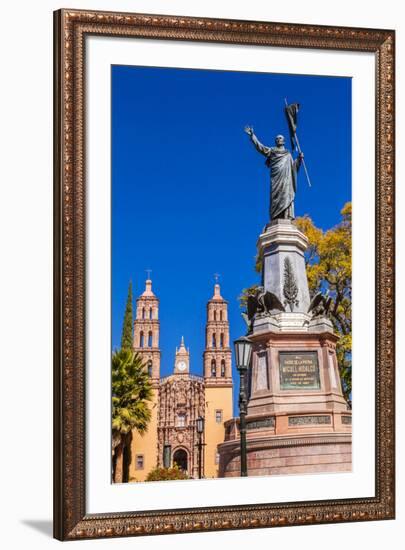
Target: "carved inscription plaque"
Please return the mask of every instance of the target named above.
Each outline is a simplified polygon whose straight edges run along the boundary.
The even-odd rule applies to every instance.
[[[288,418],[288,424],[294,426],[308,425],[315,424],[331,424],[331,416],[327,415],[312,415],[308,416],[296,416]]]
[[[274,427],[275,425],[275,418],[273,417],[268,417],[270,418],[261,419],[254,421],[248,421],[246,424],[246,428],[247,430],[252,429],[258,429],[263,428]]]
[[[305,390],[320,389],[320,380],[318,360],[316,352],[279,352],[280,389],[285,390],[291,390],[298,389]]]

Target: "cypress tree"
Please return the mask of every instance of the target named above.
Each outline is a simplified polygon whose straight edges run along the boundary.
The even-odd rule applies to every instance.
[[[127,349],[131,350],[133,341],[133,307],[132,284],[132,280],[129,283],[127,299],[122,331],[121,344],[121,350]]]

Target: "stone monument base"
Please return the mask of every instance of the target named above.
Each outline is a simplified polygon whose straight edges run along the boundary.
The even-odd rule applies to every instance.
[[[350,472],[352,467],[351,412],[339,413],[331,413],[330,411],[326,414],[282,415],[263,417],[247,417],[247,460],[248,476],[283,475],[336,472]],[[240,446],[239,419],[232,419],[226,423],[226,441],[217,447],[220,455],[219,477],[240,477]]]
[[[344,397],[336,351],[339,336],[335,333],[326,308],[319,308],[319,295],[310,300],[304,255],[308,245],[308,239],[291,221],[277,219],[268,224],[258,240],[258,257],[262,259],[262,287],[278,299],[278,303],[274,300],[275,309],[271,310],[263,306],[250,314],[249,338],[252,348],[251,361],[246,373],[246,392],[241,400],[246,420],[247,471],[249,476],[302,474],[326,472],[346,472],[352,469],[351,445],[351,412]],[[240,445],[239,418],[234,418],[225,423],[225,441],[218,446],[220,477],[240,476]]]

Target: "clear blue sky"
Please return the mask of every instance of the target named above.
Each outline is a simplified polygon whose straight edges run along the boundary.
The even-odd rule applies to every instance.
[[[347,78],[139,67],[112,66],[112,347],[119,347],[128,283],[132,279],[135,298],[143,291],[147,268],[152,269],[153,288],[160,301],[162,376],[172,372],[175,348],[183,334],[191,353],[191,372],[202,374],[206,301],[213,295],[214,273],[220,273],[221,293],[229,302],[231,341],[245,332],[237,299],[242,289],[260,280],[253,268],[257,237],[268,220],[269,176],[263,157],[256,152],[243,130],[246,124],[252,125],[260,140],[267,145],[273,145],[275,135],[281,133],[289,137],[283,110],[285,97],[291,102],[300,102],[298,133],[313,187],[308,188],[303,170],[299,174],[295,206],[297,215],[309,214],[317,225],[326,229],[339,222],[341,208],[351,197],[351,80]]]

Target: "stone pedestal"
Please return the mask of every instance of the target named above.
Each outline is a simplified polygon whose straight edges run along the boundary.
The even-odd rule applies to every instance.
[[[286,311],[258,316],[253,321],[253,332],[249,336],[252,342],[252,361],[248,372],[247,449],[248,475],[264,475],[351,471],[351,414],[342,392],[336,355],[336,344],[339,338],[334,333],[331,321],[325,317],[313,317],[308,311],[310,301],[305,267],[304,252],[307,246],[307,238],[288,220],[279,220],[268,226],[259,238],[258,248],[263,257],[263,280],[265,288],[278,296],[282,304],[295,294],[286,288],[286,257],[292,268],[288,275],[290,287],[296,286],[294,304],[287,303]],[[227,421],[225,442],[218,446],[220,457],[219,475],[223,477],[240,476],[240,449],[239,418]]]
[[[297,433],[283,436],[279,436],[269,433],[256,434],[247,440],[247,458],[248,476],[258,476],[327,473],[350,472],[352,468],[351,443],[351,430],[349,425],[342,425],[342,433],[320,433],[306,434],[304,429],[301,434]],[[238,426],[234,426],[227,439],[220,447],[220,462],[219,477],[240,477],[240,446]]]
[[[286,411],[290,412],[317,411],[347,411],[347,405],[342,394],[335,349],[338,338],[333,332],[328,319],[318,319],[316,329],[312,326],[314,322],[305,320],[305,324],[299,330],[295,314],[280,314],[280,324],[278,328],[274,326],[270,330],[254,332],[251,336],[253,344],[252,359],[248,377],[249,394],[248,415],[266,414],[272,412]],[[288,323],[288,316],[292,317],[291,329]]]
[[[338,370],[335,348],[338,338],[333,332],[330,321],[325,318],[311,320],[305,315],[283,313],[268,320],[261,319],[251,337],[253,344],[252,360],[248,375],[248,386],[249,390],[247,424],[247,453],[248,475],[265,475],[351,471],[351,413],[343,396]],[[219,446],[220,460],[220,477],[240,476],[240,451],[239,418],[227,421],[225,442]]]
[[[262,282],[265,289],[275,294],[284,305],[288,311],[301,312],[307,313],[310,301],[305,265],[304,253],[308,245],[308,238],[289,220],[280,219],[270,223],[259,237],[257,247],[259,256],[263,258]],[[289,304],[286,295],[286,286],[288,282],[286,278],[287,262],[291,267],[291,276],[297,287],[297,296],[294,304]]]

